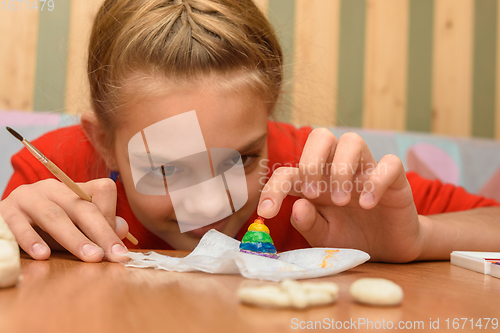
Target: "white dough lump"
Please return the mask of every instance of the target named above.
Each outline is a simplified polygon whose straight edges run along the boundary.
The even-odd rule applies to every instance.
[[[20,253],[19,248],[14,236],[1,216],[0,217],[0,288],[13,286],[17,283],[20,273]]]
[[[381,278],[361,278],[354,282],[350,287],[350,294],[355,300],[361,303],[373,305],[396,305],[402,302],[404,295],[402,288],[395,283],[389,280]]]
[[[239,300],[244,303],[265,307],[291,307],[301,309],[311,306],[318,305],[323,305],[332,303],[338,298],[339,290],[337,284],[330,282],[317,283],[305,282],[300,283],[294,280],[286,279],[278,285],[269,285],[257,287],[240,287],[237,293]]]

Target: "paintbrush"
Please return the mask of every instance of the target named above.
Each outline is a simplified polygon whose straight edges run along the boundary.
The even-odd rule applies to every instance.
[[[69,177],[51,161],[34,146],[26,139],[10,127],[5,128],[15,137],[22,142],[29,152],[39,160],[54,176],[67,186],[82,199],[87,201],[92,202],[92,198],[85,192]],[[130,241],[136,246],[138,244],[138,240],[129,232],[126,237]]]

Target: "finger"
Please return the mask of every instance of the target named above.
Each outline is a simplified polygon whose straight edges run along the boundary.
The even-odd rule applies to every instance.
[[[129,227],[127,222],[122,217],[116,216],[115,230],[118,237],[123,240],[127,235],[129,231]]]
[[[364,140],[357,133],[345,133],[340,137],[331,166],[332,182],[332,188],[331,199],[337,206],[343,206],[350,202],[354,182],[354,175],[359,172],[364,173],[364,167],[371,165],[372,169],[376,164],[370,151]]]
[[[331,131],[325,128],[317,128],[310,133],[303,150],[299,163],[299,171],[300,179],[302,182],[301,190],[304,196],[311,199],[317,198],[319,195],[319,188],[318,183],[327,172],[327,165],[332,159],[338,140]]]
[[[298,168],[290,167],[280,167],[275,170],[262,190],[257,211],[258,215],[268,219],[277,215],[281,206],[282,202],[287,195],[296,196],[303,196],[301,189],[302,182],[299,178],[299,173]],[[321,196],[315,199],[311,199],[317,204],[324,205],[331,204],[331,199],[329,195],[327,196]],[[322,185],[328,188],[328,185],[319,183],[319,189],[323,192],[328,192]]]
[[[91,195],[93,203],[81,199],[65,186],[55,191],[51,191],[46,194],[47,198],[62,208],[72,222],[92,241],[100,247],[111,261],[121,261],[123,254],[128,253],[127,249],[115,231],[116,223],[115,213],[116,209],[116,186],[112,180],[102,179],[79,184],[85,192]]]
[[[284,199],[288,194],[293,195],[300,195],[300,182],[298,172],[298,168],[288,167],[279,167],[274,172],[262,190],[257,211],[258,215],[267,218],[271,218],[277,215]]]
[[[370,209],[376,206],[377,204],[389,188],[396,190],[402,189],[409,184],[408,183],[403,165],[400,159],[394,155],[385,155],[380,161],[370,175],[368,179],[364,184],[363,190],[360,196],[359,201],[360,206],[365,209]],[[410,204],[413,199],[410,194],[407,198]],[[398,201],[402,200],[398,191]]]
[[[93,180],[83,184],[79,184],[85,192],[92,197],[92,202],[99,210],[111,227],[116,230],[115,220],[117,197],[117,192],[116,185],[114,181],[108,178],[104,178]]]
[[[317,245],[325,246],[324,242],[322,241],[329,232],[328,222],[318,213],[314,205],[306,199],[298,199],[294,204],[292,209],[291,222],[295,229],[301,233],[311,246],[319,246]]]
[[[16,240],[20,247],[34,259],[39,260],[45,260],[50,256],[51,252],[49,247],[38,233],[33,228],[27,218],[22,213],[15,213],[3,212],[2,214],[5,220],[8,224],[9,228],[14,235]]]
[[[38,198],[25,205],[21,206],[22,209],[27,215],[32,217],[33,222],[53,237],[56,241],[73,254],[82,260],[88,262],[97,262],[101,261],[104,255],[104,250],[92,242],[77,228],[62,208],[50,200],[44,200]]]
[[[101,212],[95,204],[80,199],[70,200],[64,200],[52,198],[54,200],[59,200],[57,203],[65,210],[71,220],[87,237],[101,247],[104,251],[106,257],[112,261],[121,261],[120,257],[127,253],[128,251],[126,247],[108,221],[104,217]],[[116,226],[116,217],[113,225]]]

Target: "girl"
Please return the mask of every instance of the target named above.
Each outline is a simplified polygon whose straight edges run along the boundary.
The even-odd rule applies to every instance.
[[[414,174],[405,174],[401,160],[389,154],[376,163],[364,141],[357,134],[349,133],[337,138],[327,129],[296,128],[266,120],[272,114],[279,96],[282,82],[282,53],[273,30],[265,18],[250,0],[107,0],[97,14],[90,41],[88,67],[93,112],[82,115],[81,125],[57,130],[32,143],[91,195],[92,203],[82,200],[56,179],[24,149],[12,158],[15,171],[0,203],[0,213],[7,222],[21,247],[33,258],[42,260],[49,257],[51,249],[65,248],[84,261],[118,260],[132,245],[121,241],[129,231],[138,238],[140,247],[191,250],[209,229],[214,228],[239,240],[256,214],[272,219],[269,223],[277,250],[282,251],[311,246],[347,247],[365,250],[375,261],[404,262],[415,260],[447,259],[452,249],[499,251],[500,209],[496,202],[467,194],[462,189],[425,180]],[[206,146],[230,148],[240,151],[247,181],[248,199],[243,207],[228,217],[208,226],[181,234],[170,196],[140,194],[134,185],[127,146],[133,136],[154,123],[195,109]],[[119,174],[115,182],[108,177],[110,173]],[[162,166],[163,176],[168,165]]]

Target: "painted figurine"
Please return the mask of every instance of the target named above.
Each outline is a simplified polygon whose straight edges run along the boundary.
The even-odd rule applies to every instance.
[[[243,238],[239,248],[241,252],[243,252],[277,259],[278,257],[277,252],[270,234],[269,228],[264,224],[264,218],[258,217],[249,227]]]

